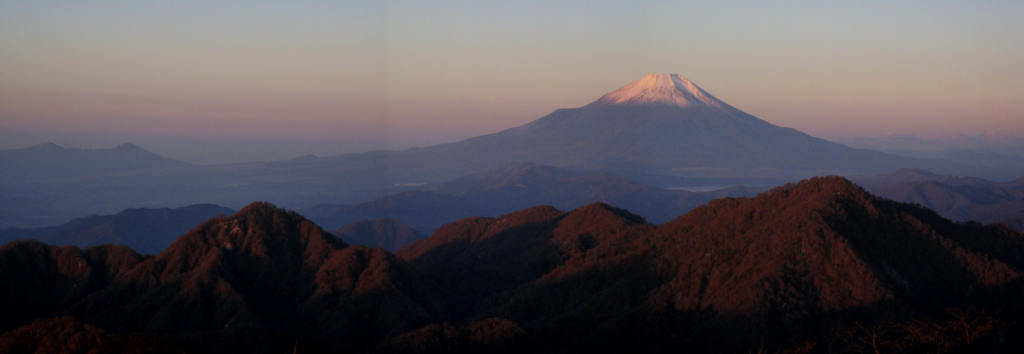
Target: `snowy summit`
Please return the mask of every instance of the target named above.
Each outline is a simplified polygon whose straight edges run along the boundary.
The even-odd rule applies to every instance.
[[[725,104],[695,84],[679,74],[669,74],[653,73],[646,75],[639,80],[629,84],[605,95],[599,99],[596,103],[621,104],[663,104],[683,107],[700,106],[721,107]]]

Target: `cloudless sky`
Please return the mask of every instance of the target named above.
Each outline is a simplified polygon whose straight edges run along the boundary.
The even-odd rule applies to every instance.
[[[523,124],[557,109],[583,105],[650,72],[678,72],[730,104],[773,123],[827,138],[858,135],[911,134],[927,136],[991,133],[1024,136],[1024,2],[1018,1],[805,1],[767,2],[517,1],[1,1],[0,12],[0,149],[51,141],[72,146],[96,147],[131,141],[171,156],[206,162],[290,157],[302,153],[330,154],[380,148],[398,148],[452,141]]]

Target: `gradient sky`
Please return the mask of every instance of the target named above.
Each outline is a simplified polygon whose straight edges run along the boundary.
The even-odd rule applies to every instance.
[[[526,123],[559,108],[581,106],[650,72],[678,72],[726,102],[773,123],[827,138],[860,135],[911,134],[926,136],[992,133],[1024,137],[1024,1],[902,1],[739,3],[714,2],[566,1],[553,6],[546,1],[229,1],[0,1],[0,141],[0,149],[51,141],[70,146],[97,147],[130,141],[174,157],[203,162],[291,157],[300,153],[329,154],[379,148],[397,148],[451,141]]]

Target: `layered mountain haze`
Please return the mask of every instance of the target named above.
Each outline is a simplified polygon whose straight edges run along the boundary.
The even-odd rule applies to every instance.
[[[715,198],[750,196],[767,189],[763,187],[729,186],[713,188],[709,191],[693,192],[682,189],[659,188],[632,180],[607,171],[583,172],[543,165],[515,163],[494,169],[469,175],[428,187],[432,190],[456,196],[475,204],[490,207],[492,213],[481,213],[476,216],[494,216],[537,205],[551,205],[564,210],[574,209],[595,202],[601,202],[619,206],[630,210],[655,223],[665,222]]]
[[[1020,166],[1024,166],[1024,138],[1004,135],[1000,133],[989,133],[981,135],[968,135],[964,134],[935,138],[926,138],[904,135],[894,135],[879,137],[854,137],[840,138],[839,142],[855,147],[870,149],[905,156],[943,160],[961,166],[970,166],[971,170],[964,170],[957,174],[967,174],[997,180],[1006,180],[1021,177]]]
[[[414,228],[429,233],[445,222],[483,213],[477,206],[457,197],[441,193],[430,191],[415,190],[397,193],[354,205],[332,204],[321,204],[298,210],[300,214],[329,229],[335,229],[353,223],[365,220],[389,218],[400,220]]]
[[[0,230],[0,244],[18,240],[37,240],[57,246],[77,246],[83,248],[105,244],[113,244],[126,246],[144,254],[156,254],[162,251],[182,234],[199,225],[204,221],[217,216],[233,214],[234,210],[210,204],[201,204],[177,208],[150,209],[142,208],[129,209],[113,215],[96,215],[75,219],[57,226],[31,229],[23,229],[13,228]]]
[[[401,247],[426,237],[423,234],[397,219],[389,218],[382,218],[362,221],[351,223],[331,232],[335,236],[350,244],[382,248],[390,252],[393,252]]]
[[[395,218],[429,234],[446,222],[472,216],[496,216],[537,205],[550,205],[563,209],[573,209],[595,202],[603,202],[627,208],[655,223],[665,222],[712,199],[730,196],[749,196],[765,189],[739,186],[726,187],[704,192],[695,192],[659,188],[635,182],[608,172],[579,172],[567,169],[528,163],[512,163],[493,169],[468,175],[445,182],[420,186],[421,190],[405,191],[355,205],[324,204],[298,210],[301,214],[330,229],[349,223],[366,219]]]
[[[67,148],[51,143],[46,143],[22,149],[8,150],[0,150],[0,181],[5,182],[23,181],[30,178],[34,183],[54,179],[71,179],[89,176],[105,176],[143,171],[152,172],[175,168],[188,167],[187,163],[166,158],[148,151],[134,144],[125,143],[109,149],[83,149]]]
[[[884,197],[903,202],[914,203],[927,207],[948,218],[959,221],[975,221],[985,223],[1002,222],[1019,230],[1024,230],[1024,178],[1006,182],[997,182],[974,177],[952,176],[937,175],[928,171],[920,170],[903,169],[890,174],[854,177],[856,181],[872,192]]]
[[[500,168],[511,163],[532,163],[585,173],[604,172],[659,188],[689,186],[699,180],[703,187],[741,184],[765,186],[821,174],[878,174],[902,168],[924,168],[946,174],[968,174],[973,171],[989,171],[982,161],[970,164],[902,157],[868,150],[854,149],[769,123],[724,102],[685,77],[675,74],[649,74],[584,106],[559,110],[521,126],[448,144],[396,151],[380,151],[278,161],[215,165],[189,165],[160,157],[130,144],[111,149],[75,150],[49,145],[0,152],[0,189],[0,227],[34,227],[54,225],[82,215],[113,213],[127,208],[212,203],[238,209],[253,200],[268,200],[294,209],[323,204],[355,205],[398,193]],[[1001,176],[1016,171],[1024,175],[1024,166],[1014,169],[999,165]]]

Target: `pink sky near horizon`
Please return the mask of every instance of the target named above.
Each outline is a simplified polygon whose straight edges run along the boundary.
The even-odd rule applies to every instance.
[[[307,3],[291,5],[257,2],[247,6],[143,3],[41,4],[32,2],[0,4],[0,103],[0,130],[104,134],[327,140],[343,139],[373,147],[405,147],[451,141],[521,125],[559,108],[579,107],[650,72],[680,73],[720,99],[772,123],[828,138],[859,135],[911,134],[925,136],[993,133],[1024,137],[1024,50],[1019,40],[1024,34],[1016,19],[1024,6],[1011,2],[976,4],[913,2],[896,6],[883,3],[756,6],[643,3],[491,4],[440,2],[429,6],[400,2],[343,4]]]

